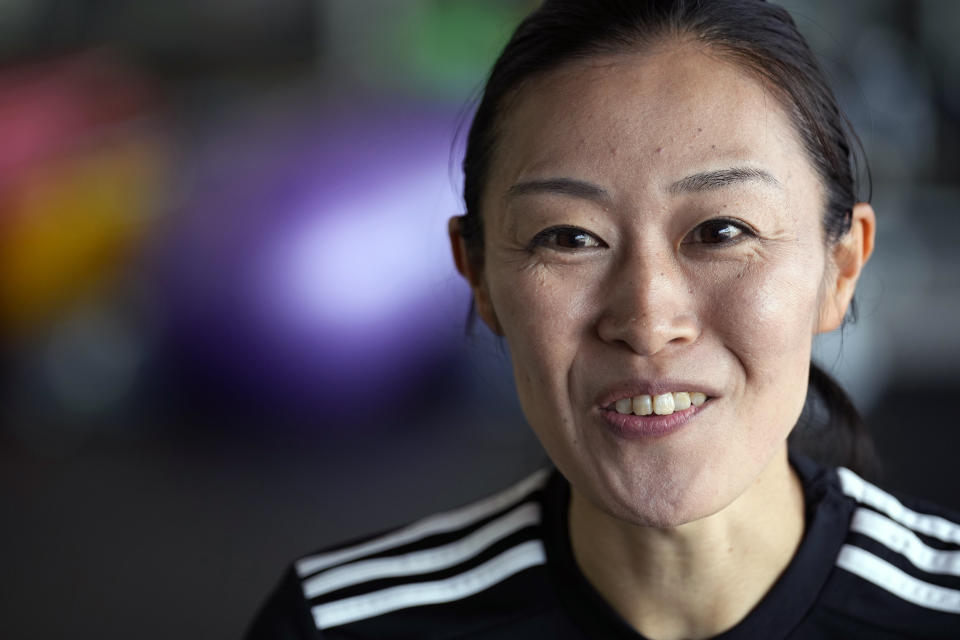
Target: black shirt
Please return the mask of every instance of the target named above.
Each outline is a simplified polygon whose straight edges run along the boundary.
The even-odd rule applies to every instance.
[[[462,508],[432,516],[395,531],[304,557],[293,564],[250,628],[247,640],[453,638],[468,640],[548,638],[562,640],[605,638],[643,640],[590,585],[573,560],[567,525],[570,486],[558,472],[544,469],[499,494]],[[844,469],[825,469],[803,457],[790,459],[803,482],[806,502],[806,529],[795,558],[761,602],[735,627],[716,637],[721,640],[836,638],[905,639],[960,638],[960,526],[955,518],[933,506],[903,502]]]

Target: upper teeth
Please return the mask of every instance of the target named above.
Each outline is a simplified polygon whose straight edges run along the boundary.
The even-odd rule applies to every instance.
[[[699,392],[674,392],[654,395],[641,395],[630,398],[619,399],[615,404],[616,411],[621,414],[649,415],[651,414],[668,415],[676,411],[687,409],[691,406],[701,406],[706,400],[706,394]]]

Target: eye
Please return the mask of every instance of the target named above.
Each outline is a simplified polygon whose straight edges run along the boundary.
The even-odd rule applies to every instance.
[[[683,241],[684,244],[696,244],[713,245],[732,244],[751,236],[755,235],[749,227],[742,223],[729,219],[719,218],[703,222],[692,230]]]
[[[546,229],[538,233],[531,242],[531,248],[542,247],[564,250],[588,249],[606,246],[602,241],[592,234],[580,228],[561,226]]]

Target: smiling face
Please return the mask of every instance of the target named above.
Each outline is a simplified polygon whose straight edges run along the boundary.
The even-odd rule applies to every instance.
[[[673,526],[714,514],[744,493],[782,452],[805,399],[812,335],[818,330],[821,296],[831,275],[821,228],[824,190],[788,116],[772,93],[737,66],[683,45],[644,53],[596,57],[570,64],[524,85],[507,107],[483,200],[485,260],[475,288],[480,315],[504,334],[510,348],[517,387],[524,413],[549,454],[575,490],[611,516],[641,525]],[[644,395],[663,401],[672,391],[706,395],[706,403],[670,415],[630,416],[624,412],[646,413]]]

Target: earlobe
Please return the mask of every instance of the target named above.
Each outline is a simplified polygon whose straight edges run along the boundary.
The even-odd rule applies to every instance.
[[[468,282],[472,290],[476,312],[495,335],[504,335],[493,307],[482,271],[469,254],[466,242],[461,232],[461,224],[462,216],[453,216],[448,222],[448,233],[455,265],[458,271]]]
[[[834,277],[823,301],[817,331],[822,332],[829,332],[841,326],[852,299],[858,278],[873,251],[875,231],[875,214],[869,203],[858,203],[853,207],[850,229],[832,248],[833,271]]]

